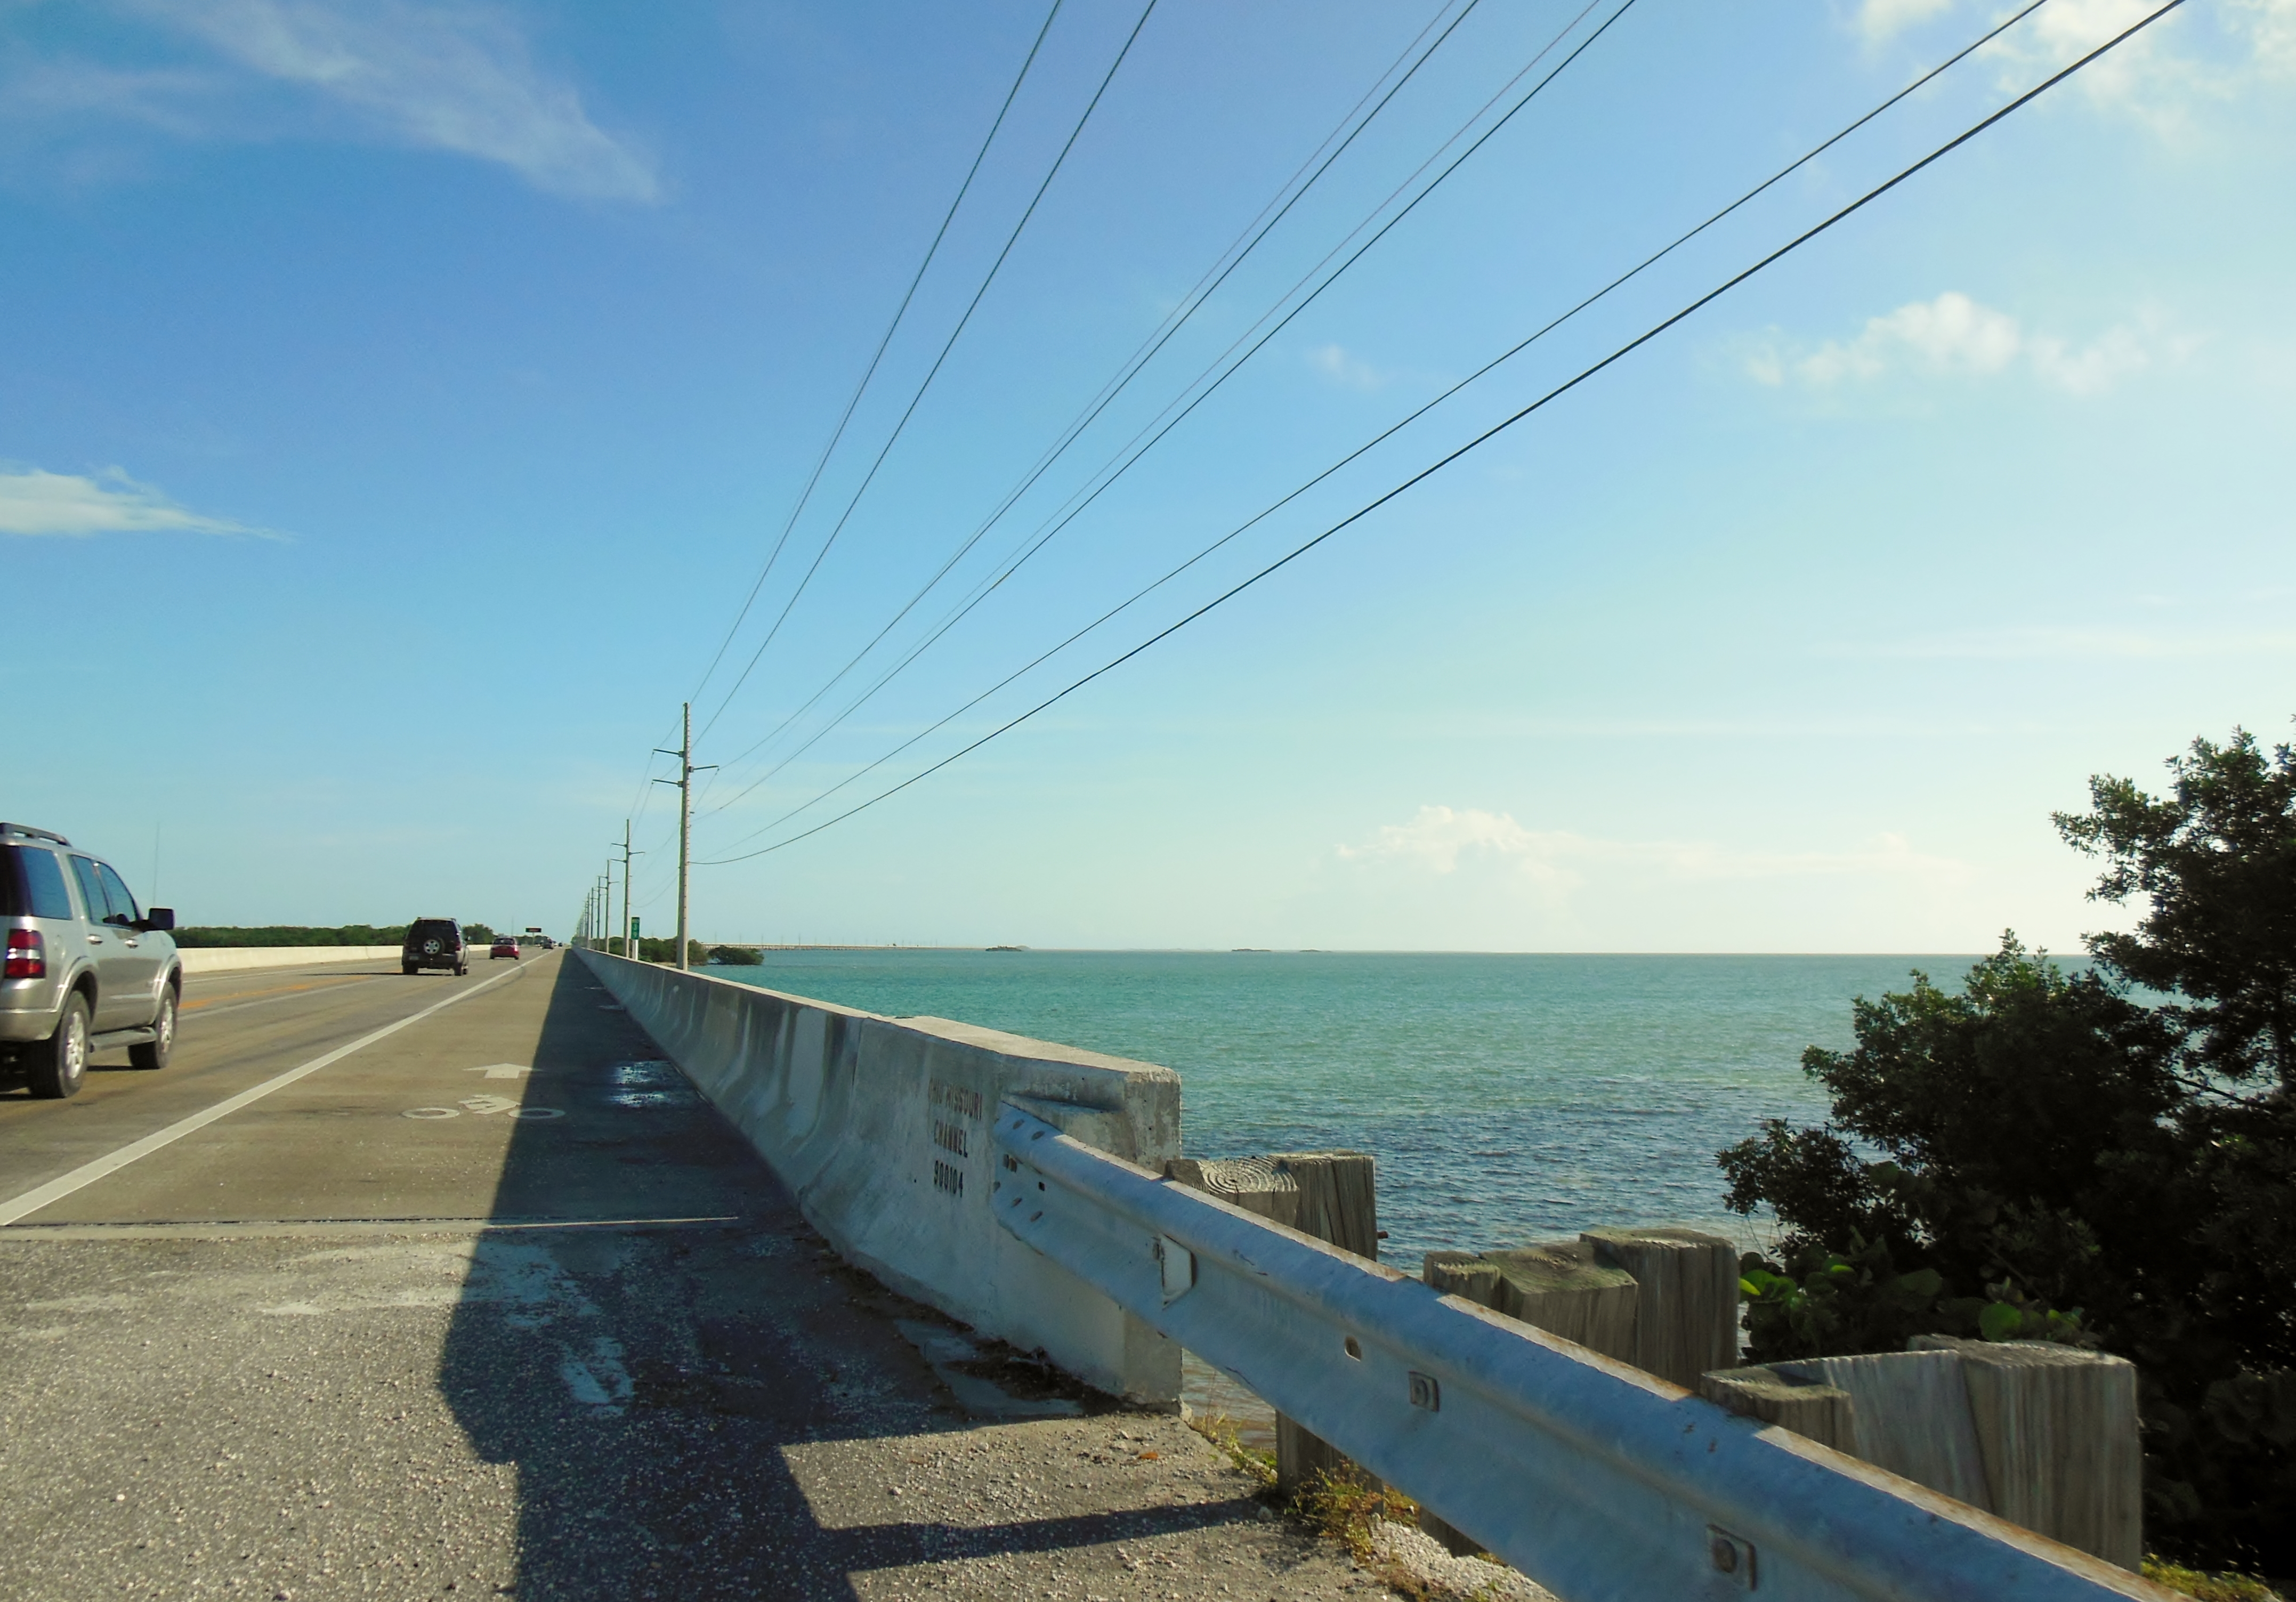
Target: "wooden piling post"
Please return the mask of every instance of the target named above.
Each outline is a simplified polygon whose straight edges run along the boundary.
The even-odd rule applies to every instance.
[[[1854,1404],[1849,1392],[1831,1385],[1793,1379],[1767,1368],[1756,1367],[1712,1371],[1700,1378],[1699,1394],[1733,1412],[1781,1426],[1849,1455],[1857,1455]]]
[[[1995,1514],[2134,1572],[2142,1562],[2142,1451],[2139,1434],[2136,1369],[2124,1359],[2048,1343],[1997,1343],[1923,1335],[1912,1343],[1915,1350],[1948,1351],[1959,1355],[1973,1425]]]
[[[2124,1359],[2046,1343],[1992,1343],[1941,1336],[1915,1336],[1908,1351],[1802,1360],[1709,1373],[1701,1379],[1699,1393],[1734,1411],[1776,1424],[2133,1572],[2142,1562],[2142,1466],[2135,1368]]]
[[[1375,1162],[1369,1153],[1335,1152],[1274,1154],[1264,1157],[1208,1161],[1182,1158],[1167,1162],[1166,1175],[1256,1214],[1374,1261],[1377,1257]],[[1342,1454],[1279,1411],[1276,1417],[1278,1491],[1288,1498],[1313,1483],[1317,1474],[1371,1479]]]
[[[1632,1363],[1636,1357],[1640,1291],[1635,1277],[1624,1269],[1601,1261],[1595,1248],[1582,1241],[1564,1241],[1482,1253],[1430,1253],[1425,1259],[1422,1275],[1431,1288],[1464,1297],[1608,1356]]]
[[[1431,1252],[1423,1259],[1423,1279],[1431,1289],[1462,1297],[1608,1356],[1629,1362],[1636,1360],[1639,1292],[1635,1277],[1622,1268],[1601,1261],[1595,1247],[1583,1240],[1545,1243],[1524,1248],[1485,1253]],[[1478,1543],[1423,1507],[1419,1519],[1422,1530],[1455,1554],[1471,1554],[1481,1549]]]
[[[1582,1233],[1579,1239],[1632,1276],[1640,1292],[1636,1355],[1628,1360],[1644,1370],[1687,1389],[1696,1389],[1703,1374],[1737,1365],[1739,1327],[1739,1254],[1728,1239],[1698,1231],[1671,1227],[1604,1228]]]

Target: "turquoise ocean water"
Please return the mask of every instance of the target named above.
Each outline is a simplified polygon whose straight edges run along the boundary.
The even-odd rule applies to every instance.
[[[1759,1228],[1726,1212],[1714,1153],[1773,1117],[1816,1122],[1825,1103],[1798,1066],[1805,1046],[1849,1044],[1851,998],[1906,988],[1914,967],[1953,985],[1975,959],[1965,956],[1695,956],[980,951],[899,949],[775,951],[760,968],[714,968],[715,974],[887,1015],[930,1014],[1171,1066],[1183,1075],[1184,1150],[1201,1158],[1332,1147],[1374,1153],[1383,1259],[1413,1271],[1430,1248],[1478,1249],[1562,1236],[1600,1224],[1673,1222],[1702,1225],[1750,1243]]]

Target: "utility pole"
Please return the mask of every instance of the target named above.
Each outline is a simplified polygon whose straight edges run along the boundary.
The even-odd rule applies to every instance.
[[[632,919],[631,887],[633,883],[632,859],[636,853],[631,850],[631,821],[626,818],[624,840],[621,843],[624,891],[623,901],[623,915],[619,926],[623,941],[623,954],[635,957],[637,954],[636,941],[631,930]]]
[[[679,842],[676,946],[676,967],[680,971],[688,971],[690,844],[692,777],[696,772],[713,770],[715,764],[699,768],[692,763],[691,702],[683,703],[681,746],[676,752],[656,747],[658,753],[676,756],[681,763],[677,780],[656,779],[655,783],[674,784],[680,791]]]

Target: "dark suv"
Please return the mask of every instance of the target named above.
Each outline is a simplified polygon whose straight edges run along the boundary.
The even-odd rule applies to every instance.
[[[457,975],[467,974],[467,952],[459,922],[450,918],[420,918],[410,924],[402,946],[402,972],[409,976],[427,968],[443,968]]]
[[[23,825],[0,823],[0,944],[4,944],[4,967],[0,967],[0,1070],[29,1078],[34,1096],[65,1098],[79,1091],[91,1054],[126,1045],[136,1068],[164,1067],[172,1051],[183,982],[182,965],[170,935],[175,917],[170,908],[139,909],[120,875],[108,864],[72,847],[64,836]]]

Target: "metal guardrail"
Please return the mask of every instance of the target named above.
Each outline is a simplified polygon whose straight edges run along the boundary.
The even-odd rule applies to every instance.
[[[1259,1218],[1088,1146],[1008,1102],[997,1110],[992,1212],[1005,1228],[1570,1602],[1652,1602],[1759,1596],[1784,1602],[1853,1598],[1906,1602],[2048,1602],[2169,1596],[2135,1575],[1778,1428],[1734,1416],[1675,1386]]]

